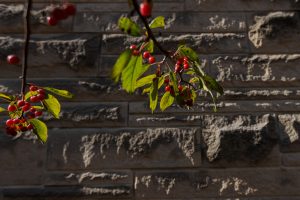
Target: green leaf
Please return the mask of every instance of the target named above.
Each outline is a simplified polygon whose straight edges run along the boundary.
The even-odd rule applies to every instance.
[[[120,55],[115,64],[112,71],[111,77],[116,83],[120,81],[119,80],[121,76],[123,70],[128,64],[130,60],[131,55],[131,51],[129,50],[124,51],[121,55]]]
[[[46,143],[48,136],[48,131],[47,127],[45,123],[37,119],[31,119],[27,120],[32,124],[34,128],[34,132],[38,137],[41,142]]]
[[[170,72],[170,75],[169,76],[175,93],[175,96],[177,96],[179,92],[178,88],[178,84],[176,83],[178,83],[176,75],[174,72]]]
[[[149,96],[150,100],[150,109],[152,110],[152,114],[153,113],[157,106],[158,100],[158,79],[155,79],[152,84],[150,88],[150,92]]]
[[[62,90],[50,87],[44,87],[42,88],[48,91],[53,93],[54,94],[67,98],[73,98],[73,94],[66,90]]]
[[[217,111],[216,102],[216,100],[212,92],[207,86],[204,79],[202,78],[199,79],[201,80],[203,87],[203,89],[209,93],[213,101],[214,105],[213,109],[215,113]]]
[[[142,93],[143,94],[150,93],[150,88],[152,87],[147,87],[149,88],[145,88]]]
[[[156,78],[156,75],[154,74],[150,75],[149,75],[140,79],[136,82],[136,88],[142,87],[148,84],[151,84],[152,83],[154,78]]]
[[[6,95],[2,93],[0,93],[0,98],[5,100],[7,101],[11,101],[14,99],[10,96]]]
[[[163,96],[160,102],[160,107],[161,111],[163,111],[173,104],[174,100],[174,97],[169,93],[171,92],[166,92]]]
[[[151,53],[155,52],[154,51],[154,43],[152,39],[150,39],[145,47],[145,50],[149,51]]]
[[[137,80],[143,73],[147,71],[147,70],[150,66],[149,64],[145,65],[143,65],[143,60],[142,55],[138,56],[132,56],[127,66],[123,71],[122,74],[122,85],[123,89],[130,93],[132,93],[134,92],[136,88],[136,84]]]
[[[7,110],[1,107],[0,108],[0,112],[2,112],[7,111]]]
[[[221,95],[223,95],[224,92],[222,86],[220,85],[219,84],[215,79],[208,75],[206,75],[203,77],[204,83],[209,90],[212,90],[217,92]]]
[[[46,110],[56,118],[59,119],[59,115],[61,110],[61,106],[59,102],[53,95],[49,94],[47,94],[47,97],[44,101],[43,99],[43,104]]]
[[[155,20],[154,18],[150,24],[149,23],[150,28],[154,29],[155,28],[164,28],[165,26],[165,18],[163,16],[159,16],[155,18]]]
[[[133,21],[129,18],[125,17],[120,17],[119,22],[118,20],[118,25],[121,31],[122,31],[132,36],[140,36],[141,34],[141,28]]]
[[[199,58],[197,53],[192,49],[188,47],[185,45],[180,45],[178,49],[179,52],[181,56],[185,56],[189,58],[192,61],[199,62]]]

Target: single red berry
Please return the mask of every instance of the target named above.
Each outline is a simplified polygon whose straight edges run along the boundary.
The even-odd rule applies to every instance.
[[[31,108],[31,106],[27,101],[26,104],[22,107],[22,111],[26,112],[27,111]]]
[[[166,93],[167,92],[170,92],[171,90],[170,84],[169,86],[168,84],[165,88]]]
[[[28,112],[27,114],[26,112],[26,116],[28,119],[32,119],[35,118],[35,113]]]
[[[143,17],[149,17],[151,16],[152,8],[151,4],[150,4],[146,2],[142,3],[140,5],[140,12]]]
[[[149,51],[145,51],[143,54],[143,58],[146,59],[148,59],[151,55]]]
[[[176,65],[175,68],[175,72],[178,73],[182,70],[181,69],[180,65]]]
[[[53,26],[57,25],[58,21],[58,19],[53,16],[49,16],[48,15],[47,20],[48,25]]]
[[[77,14],[76,13],[76,6],[73,4],[69,3],[65,3],[63,6],[63,8],[66,14],[70,16],[73,15]]]
[[[130,50],[136,50],[137,48],[137,46],[133,44],[133,45],[130,46]]]
[[[155,63],[156,59],[154,58],[156,57],[150,56],[148,60],[149,63],[151,64]]]
[[[20,119],[16,118],[17,119],[13,119],[14,124],[19,124],[20,123]]]
[[[187,63],[184,64],[184,69],[189,69],[189,64]]]
[[[22,125],[18,128],[23,132],[29,131],[27,130],[29,129],[25,126]]]
[[[20,59],[16,56],[18,55],[8,55],[7,58],[7,63],[10,64],[15,65],[19,63],[20,61]]]
[[[14,125],[14,120],[13,119],[9,119],[6,121],[6,125],[10,127],[10,126]]]
[[[41,116],[43,112],[41,111],[35,111],[34,115],[35,113],[35,117]]]
[[[6,127],[6,132],[8,135],[15,136],[17,135],[17,133],[15,129],[16,128],[10,127]]]
[[[169,84],[170,81],[167,77],[164,81],[165,84]]]
[[[34,113],[36,110],[35,108],[31,107],[30,110],[30,112]]]
[[[183,60],[184,62],[188,62],[189,61],[188,57],[184,57]]]
[[[32,91],[37,91],[38,89],[38,87],[33,85],[29,87],[29,90]]]
[[[35,95],[35,96],[30,97],[30,101],[34,103],[38,102],[39,100],[38,96]]]
[[[13,112],[17,110],[15,109],[17,109],[15,105],[9,105],[7,109],[9,112]]]
[[[32,130],[34,128],[32,124],[29,124],[27,127],[28,130]]]
[[[17,103],[18,108],[19,107],[23,107],[25,105],[25,101],[23,100],[19,100]]]
[[[181,65],[183,63],[179,60],[177,60],[176,65]]]
[[[25,123],[26,121],[26,119],[22,118],[20,121],[20,123]]]
[[[37,95],[38,101],[43,101],[45,98],[45,94],[41,93]]]
[[[135,56],[138,56],[140,53],[140,51],[138,50],[133,50],[132,54]]]
[[[58,9],[57,7],[53,9],[51,13],[50,13],[52,17],[53,17],[59,21],[60,20],[66,19],[68,16],[69,15],[65,12],[66,11],[59,8]]]
[[[178,89],[180,93],[183,89],[183,86],[182,85],[178,85]]]
[[[39,89],[36,91],[40,94],[45,94],[45,90],[43,89]]]

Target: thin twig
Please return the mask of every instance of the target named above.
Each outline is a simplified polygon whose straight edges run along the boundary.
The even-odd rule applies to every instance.
[[[24,29],[25,33],[24,40],[23,59],[22,66],[22,77],[21,75],[22,81],[21,94],[24,99],[25,93],[27,82],[27,75],[28,61],[28,57],[29,43],[31,31],[30,28],[30,16],[32,5],[32,0],[26,0],[27,4],[27,5],[24,16]]]

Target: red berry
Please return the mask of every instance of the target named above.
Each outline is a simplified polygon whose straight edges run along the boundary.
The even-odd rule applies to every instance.
[[[63,8],[66,14],[70,16],[71,15],[75,15],[76,13],[76,6],[75,5],[70,3],[67,3],[63,5]]]
[[[16,118],[17,119],[13,119],[13,123],[15,124],[19,124],[20,123],[20,119]]]
[[[15,129],[16,128],[10,127],[6,127],[6,132],[8,135],[15,136],[17,135],[17,133]]]
[[[183,89],[183,86],[179,85],[178,84],[178,89],[180,93]]]
[[[53,16],[49,16],[48,15],[47,20],[48,25],[53,26],[57,25],[58,21],[58,19]]]
[[[35,117],[41,116],[43,112],[41,111],[35,111],[34,115],[35,113]]]
[[[26,102],[26,104],[22,107],[22,111],[26,112],[27,111],[31,108],[31,105],[30,104]]]
[[[179,60],[177,60],[176,65],[181,65],[183,63]]]
[[[151,64],[155,63],[156,59],[154,58],[156,57],[150,56],[148,60],[149,63]]]
[[[183,60],[184,62],[188,62],[189,61],[188,57],[184,57]]]
[[[189,64],[187,63],[184,64],[184,69],[189,69]]]
[[[30,119],[31,119],[35,118],[35,114],[30,112],[28,112],[27,114],[26,112],[26,117]]]
[[[10,126],[14,125],[14,120],[13,119],[9,119],[6,121],[6,125],[10,127]]]
[[[175,68],[175,72],[178,73],[182,70],[181,69],[180,65],[176,65]]]
[[[17,109],[15,105],[9,105],[7,109],[9,112],[13,112],[17,110],[15,109]]]
[[[39,101],[39,100],[38,96],[32,96],[31,98],[30,96],[30,101],[34,103]]]
[[[149,51],[145,51],[143,54],[143,58],[146,59],[148,59],[151,55]]]
[[[133,50],[132,54],[135,56],[138,56],[140,53],[140,51],[138,50]]]
[[[7,59],[8,64],[16,65],[17,64],[21,61],[20,60],[16,55],[9,55],[8,54]]]
[[[30,112],[34,113],[36,110],[36,109],[32,107],[31,109],[30,107]]]
[[[37,95],[38,101],[43,101],[45,98],[45,94],[41,93]]]
[[[167,77],[164,81],[165,84],[169,84],[170,81]]]
[[[27,127],[28,130],[32,130],[34,128],[32,124],[29,124]]]
[[[142,3],[140,5],[140,12],[143,17],[149,17],[151,16],[152,8],[151,4],[150,4],[146,2]]]
[[[69,15],[65,12],[66,11],[59,8],[54,8],[51,13],[51,16],[58,20],[62,20],[67,18],[68,16]]]
[[[43,89],[39,89],[36,91],[40,94],[45,94],[45,90]]]
[[[28,128],[24,126],[21,126],[19,127],[22,132],[26,132],[28,129]]]
[[[25,101],[23,100],[19,100],[17,103],[18,108],[19,107],[23,107],[25,105]]]
[[[171,90],[171,88],[168,84],[165,88],[166,93],[167,92],[170,92]]]
[[[136,50],[137,48],[137,46],[135,45],[131,45],[130,48],[130,50]]]
[[[29,90],[32,91],[37,91],[38,89],[38,87],[33,85],[29,87]]]

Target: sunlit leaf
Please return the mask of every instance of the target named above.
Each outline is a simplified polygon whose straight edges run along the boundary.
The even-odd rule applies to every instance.
[[[152,87],[150,87],[143,89],[142,95],[143,94],[145,94],[150,92],[150,88]]]
[[[131,55],[131,51],[129,50],[124,51],[121,55],[120,55],[115,64],[113,68],[111,76],[114,81],[114,82],[118,82],[120,79],[123,69],[126,67],[130,60]]]
[[[150,28],[154,29],[155,28],[164,28],[165,26],[165,18],[163,16],[159,16],[157,17],[151,21],[150,25],[149,23]]]
[[[8,101],[12,101],[13,99],[13,97],[11,96],[5,95],[7,94],[0,93],[0,98],[5,100]]]
[[[178,84],[176,83],[178,83],[176,75],[174,72],[170,72],[170,75],[169,75],[171,82],[172,85],[175,93],[175,96],[177,96],[179,92],[178,89]]]
[[[0,108],[0,112],[2,112],[7,111],[7,110],[1,107]]]
[[[149,51],[151,53],[155,52],[154,51],[154,43],[152,39],[150,39],[145,47],[145,50]]]
[[[130,93],[132,93],[134,92],[136,88],[136,84],[137,80],[143,73],[147,71],[147,69],[151,66],[148,64],[144,65],[142,55],[138,56],[132,56],[126,68],[123,70],[122,75],[122,85],[123,89]]]
[[[160,109],[163,111],[172,105],[174,101],[174,97],[169,93],[171,92],[165,92],[165,93],[161,99],[160,104]]]
[[[133,21],[129,18],[125,17],[120,17],[119,22],[118,20],[118,25],[121,31],[122,31],[132,36],[140,36],[141,34],[141,28]]]
[[[158,100],[158,79],[155,79],[152,84],[150,88],[150,92],[149,96],[150,102],[150,108],[152,112],[153,113],[157,106]]]
[[[38,137],[41,142],[46,143],[46,142],[48,138],[48,131],[47,127],[45,123],[37,119],[30,119],[27,121],[32,124],[34,128],[34,132]]]
[[[54,94],[67,98],[73,98],[73,94],[66,90],[62,90],[50,87],[44,87],[42,88],[53,93]]]
[[[136,88],[142,87],[148,84],[151,84],[152,83],[154,78],[156,78],[156,75],[154,74],[150,75],[149,75],[140,79],[136,82]]]
[[[59,119],[59,115],[61,110],[61,106],[59,102],[53,95],[47,94],[47,97],[44,101],[43,99],[43,104],[46,110],[56,118]]]
[[[37,91],[28,91],[25,95],[25,100],[29,99],[29,98],[38,94]]]

